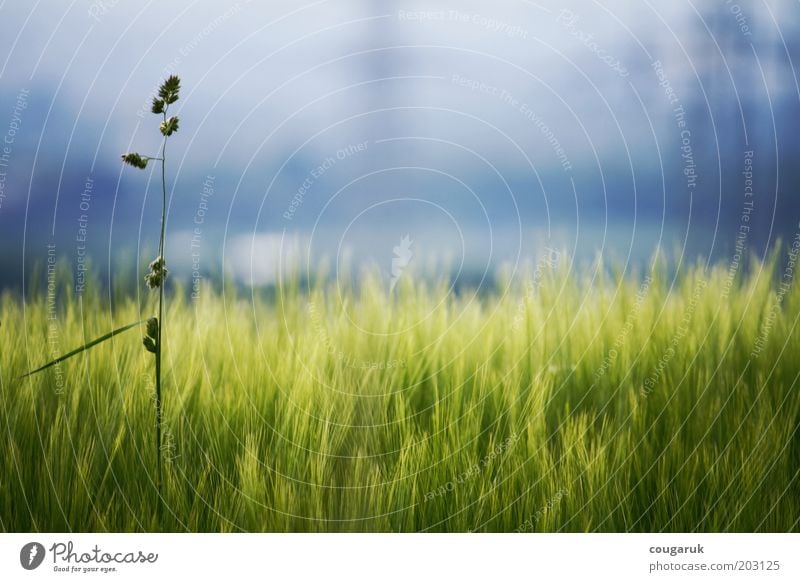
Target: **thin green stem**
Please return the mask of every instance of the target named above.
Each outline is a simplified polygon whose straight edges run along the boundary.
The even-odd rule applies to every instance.
[[[157,475],[157,483],[159,496],[162,492],[161,430],[162,424],[161,372],[162,366],[162,342],[164,323],[164,289],[166,276],[163,278],[159,287],[158,326],[155,360],[156,372],[156,414],[157,418],[156,431]],[[166,149],[167,137],[165,136],[162,145],[161,157],[162,191],[162,201],[161,224],[158,256],[164,260],[165,244],[166,200]],[[166,121],[166,107],[163,116]]]

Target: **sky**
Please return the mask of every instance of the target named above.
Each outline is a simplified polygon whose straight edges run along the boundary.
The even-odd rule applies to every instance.
[[[390,278],[397,247],[421,269],[479,277],[504,265],[521,265],[556,247],[587,261],[599,254],[638,269],[660,246],[690,260],[727,261],[738,252],[761,254],[798,233],[798,155],[800,6],[788,0],[730,1],[417,2],[385,1],[155,2],[119,0],[0,1],[0,287],[21,288],[34,266],[46,263],[51,248],[77,275],[89,256],[93,267],[108,275],[126,261],[149,262],[158,241],[161,187],[157,166],[143,172],[121,165],[119,155],[132,150],[153,156],[161,145],[157,118],[148,111],[151,94],[169,73],[181,76],[180,129],[168,142],[167,260],[180,277],[230,275],[246,285],[270,285],[285,269],[351,268],[372,264]]]

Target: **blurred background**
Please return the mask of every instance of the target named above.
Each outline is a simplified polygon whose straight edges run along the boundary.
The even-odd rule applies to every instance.
[[[605,256],[633,271],[641,269],[659,246],[679,259],[734,262],[751,252],[761,256],[779,240],[790,241],[798,231],[800,83],[794,66],[800,56],[800,5],[791,1],[578,1],[540,4],[524,0],[423,2],[347,0],[303,2],[71,0],[0,3],[0,287],[21,289],[32,269],[54,255],[70,263],[77,278],[87,258],[106,281],[120,264],[149,262],[157,245],[161,187],[157,165],[142,171],[122,166],[119,155],[130,150],[156,156],[159,145],[158,118],[149,112],[150,99],[161,80],[173,72],[181,77],[180,130],[169,142],[167,253],[174,274],[187,280],[227,273],[244,285],[270,285],[284,269],[315,269],[323,260],[335,267],[372,264],[388,276],[406,264],[448,265],[459,278],[477,279],[505,264],[517,266],[557,247],[582,260]]]

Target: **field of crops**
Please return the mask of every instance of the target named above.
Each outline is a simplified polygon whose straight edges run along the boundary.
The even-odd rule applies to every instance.
[[[800,395],[797,384],[800,369],[800,290],[781,261],[731,268],[682,265],[675,280],[661,266],[636,276],[613,277],[605,270],[571,268],[565,259],[531,269],[527,275],[500,275],[489,291],[454,290],[410,273],[391,291],[381,277],[366,275],[355,285],[286,283],[275,294],[201,288],[198,298],[174,287],[169,293],[164,342],[163,498],[157,493],[152,357],[142,346],[143,325],[35,376],[20,380],[22,373],[107,331],[152,314],[155,297],[114,291],[112,300],[92,284],[77,298],[65,271],[22,297],[7,292],[0,300],[0,529],[7,531],[501,531],[800,531]]]

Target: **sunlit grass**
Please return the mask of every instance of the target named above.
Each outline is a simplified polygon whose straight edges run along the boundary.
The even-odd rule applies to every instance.
[[[37,376],[18,381],[17,376],[60,353],[121,324],[143,318],[154,306],[119,295],[110,308],[107,296],[92,290],[79,299],[63,289],[58,293],[56,320],[49,321],[46,288],[25,301],[8,293],[0,301],[0,459],[0,526],[3,530],[218,531],[797,531],[800,512],[800,398],[798,394],[800,290],[778,287],[783,268],[756,263],[727,290],[728,264],[709,271],[683,265],[675,282],[660,269],[618,279],[589,268],[575,271],[563,259],[559,268],[543,268],[537,275],[500,277],[492,291],[452,293],[445,284],[424,283],[409,272],[391,294],[381,278],[367,275],[357,289],[319,283],[309,290],[295,280],[274,296],[204,288],[197,302],[179,290],[171,296],[165,329],[164,512],[159,514],[152,433],[154,415],[152,362],[132,331]]]

